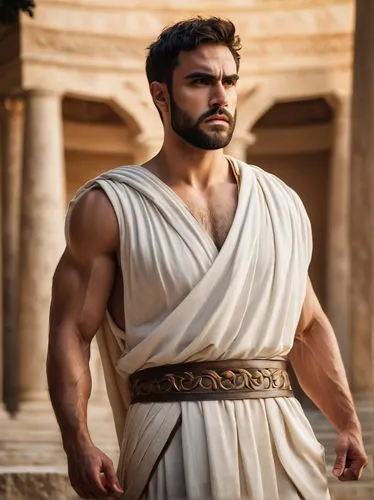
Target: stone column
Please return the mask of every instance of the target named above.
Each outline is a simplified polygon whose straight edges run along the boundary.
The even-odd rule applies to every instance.
[[[18,278],[18,262],[20,215],[21,177],[22,155],[22,101],[18,99],[8,98],[4,101],[3,120],[3,145],[2,188],[2,239],[3,291],[3,372],[4,376],[3,385],[4,390],[3,395],[5,407],[12,415],[18,411],[18,391],[19,387],[18,372],[18,354],[19,350],[18,339],[17,316]]]
[[[226,153],[236,159],[245,162],[247,162],[248,151],[248,147],[255,142],[255,136],[249,133],[246,137],[235,136],[235,133],[229,145],[225,149]]]
[[[351,365],[350,318],[349,303],[350,305],[349,288],[350,258],[349,231],[349,195],[350,173],[350,148],[351,96],[345,95],[331,102],[335,110],[333,144],[330,168],[330,182],[328,226],[327,299],[327,313],[337,336],[346,370],[349,380]]]
[[[20,363],[20,389],[22,402],[46,401],[47,397],[45,372],[51,285],[52,276],[59,258],[64,248],[65,178],[63,155],[61,100],[59,95],[44,91],[29,91],[25,97],[23,176],[22,203],[21,207],[20,264],[19,327]]]
[[[3,374],[4,367],[3,344],[3,298],[3,264],[2,266],[3,254],[2,243],[0,243],[0,420],[4,413],[3,408],[4,399],[3,398],[3,383],[4,379]],[[4,99],[0,97],[0,172],[2,172],[3,166],[3,154],[4,132]],[[3,235],[2,224],[2,220],[3,216],[2,211],[2,203],[0,203],[0,234]],[[3,185],[2,181],[2,177],[0,174],[0,191],[2,194]]]
[[[356,2],[356,14],[353,91],[352,110],[352,138],[351,147],[352,151],[351,174],[351,228],[350,232],[351,244],[351,304],[352,308],[351,321],[352,343],[352,386],[355,391],[368,392],[372,398],[374,381],[374,261],[374,100],[374,0],[366,0]]]
[[[151,137],[139,136],[136,140],[133,153],[134,157],[134,163],[139,165],[149,160],[159,152],[162,146],[163,142],[162,137]]]

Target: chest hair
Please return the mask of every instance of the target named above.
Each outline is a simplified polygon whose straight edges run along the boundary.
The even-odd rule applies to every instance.
[[[197,221],[208,234],[214,242],[217,248],[220,249],[225,241],[230,230],[235,214],[237,203],[237,188],[235,184],[230,184],[223,187],[212,190],[207,197],[193,193],[188,194],[184,193],[180,196],[191,213]]]

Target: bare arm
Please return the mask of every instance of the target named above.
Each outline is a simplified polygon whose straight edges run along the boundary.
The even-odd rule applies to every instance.
[[[70,241],[57,267],[53,281],[50,315],[50,328],[47,363],[47,376],[51,400],[61,432],[64,448],[68,456],[69,472],[72,485],[81,496],[97,497],[106,492],[100,481],[100,472],[106,473],[108,482],[116,480],[113,468],[105,455],[92,444],[87,425],[87,405],[91,390],[91,377],[89,368],[90,344],[101,323],[114,282],[115,270],[115,253],[118,243],[118,227],[115,215],[109,201],[101,190],[93,190],[83,197],[74,209],[69,226]],[[87,463],[86,478],[80,477],[83,468],[75,463],[79,460]]]
[[[337,445],[337,460],[334,472],[343,480],[356,479],[360,476],[362,469],[366,464],[367,460],[362,442],[360,423],[354,406],[338,344],[332,327],[317,298],[309,280],[305,299],[296,335],[294,345],[289,355],[290,360],[302,389],[326,416],[337,430],[339,434]]]

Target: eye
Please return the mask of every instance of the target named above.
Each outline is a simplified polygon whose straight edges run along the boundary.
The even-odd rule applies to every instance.
[[[227,78],[229,79],[224,79],[223,84],[227,87],[232,87],[236,86],[237,80],[236,78]]]

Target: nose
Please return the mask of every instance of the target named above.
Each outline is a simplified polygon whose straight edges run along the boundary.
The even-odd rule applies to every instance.
[[[212,86],[211,88],[211,92],[209,106],[211,107],[218,106],[223,107],[227,107],[228,104],[227,91],[225,87],[222,82],[217,82],[216,85]]]

